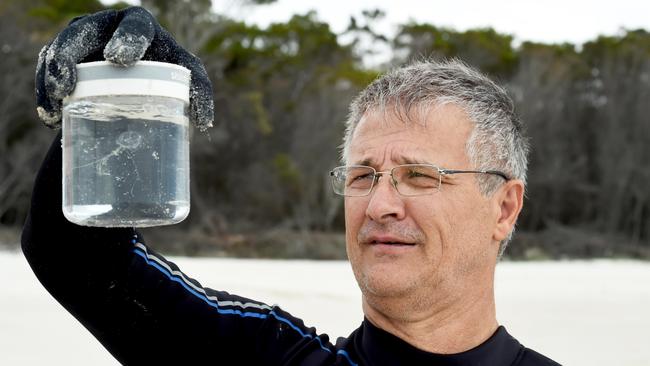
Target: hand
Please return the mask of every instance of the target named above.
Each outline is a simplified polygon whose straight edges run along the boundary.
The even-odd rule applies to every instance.
[[[162,27],[148,11],[141,7],[130,7],[119,11],[107,10],[75,19],[47,45],[43,47],[39,55],[36,73],[36,94],[38,115],[48,127],[59,128],[61,121],[62,99],[73,91],[76,81],[76,63],[105,60],[128,67],[141,59],[177,64],[188,68],[191,72],[190,99],[190,120],[200,131],[211,127],[214,115],[214,108],[211,83],[200,59],[179,46],[170,34]]]

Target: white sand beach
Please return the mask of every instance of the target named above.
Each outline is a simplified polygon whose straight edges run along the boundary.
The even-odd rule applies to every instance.
[[[617,365],[638,366],[650,364],[650,262],[623,260],[595,260],[590,261],[532,262],[503,262],[497,266],[496,290],[498,319],[520,342],[566,365]],[[347,261],[297,261],[275,260],[208,259],[173,257],[172,261],[176,262],[185,273],[200,281],[203,285],[278,305],[331,337],[346,336],[361,323],[360,295]],[[22,254],[16,252],[0,252],[0,365],[114,365],[118,364],[89,333],[51,297],[35,278]]]

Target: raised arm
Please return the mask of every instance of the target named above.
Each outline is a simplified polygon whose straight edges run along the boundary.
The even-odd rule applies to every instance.
[[[181,272],[178,267],[148,248],[136,230],[125,228],[102,228],[78,226],[67,221],[61,213],[61,147],[58,136],[50,148],[36,179],[30,212],[23,231],[22,240],[23,251],[37,277],[48,291],[73,315],[123,364],[190,364],[207,361],[229,364],[282,364],[295,357],[305,357],[321,363],[335,356],[326,336],[316,336],[314,328],[306,328],[300,320],[276,307],[271,307],[259,302],[203,287],[197,282]]]
[[[192,364],[207,361],[223,364],[283,364],[300,360],[318,363],[333,359],[334,355],[326,336],[321,337],[297,319],[279,309],[252,300],[205,288],[181,272],[174,264],[147,248],[141,235],[135,229],[86,227],[67,222],[61,211],[62,183],[62,153],[59,133],[50,147],[35,181],[30,212],[23,230],[22,247],[28,262],[45,288],[99,340],[123,364]],[[213,114],[211,84],[198,58],[184,51],[145,9],[135,7],[120,11],[104,11],[75,20],[41,51],[36,76],[38,112],[48,126],[56,128],[60,125],[62,98],[71,92],[76,81],[74,64],[102,58],[129,66],[140,58],[181,64],[192,71],[190,118],[196,127],[203,129],[211,124]]]

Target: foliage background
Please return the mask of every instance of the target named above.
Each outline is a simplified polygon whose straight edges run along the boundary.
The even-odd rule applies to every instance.
[[[331,193],[326,173],[338,163],[338,151],[348,104],[352,97],[383,70],[421,57],[459,57],[489,74],[509,89],[525,122],[532,145],[528,194],[515,238],[506,253],[510,258],[625,257],[650,258],[650,32],[630,29],[615,36],[601,36],[582,45],[526,43],[514,45],[512,36],[485,29],[458,31],[429,24],[403,24],[397,34],[391,37],[372,31],[384,14],[375,8],[352,20],[345,34],[336,34],[315,13],[297,14],[288,21],[261,28],[212,13],[210,0],[161,1],[141,0],[184,47],[201,57],[215,86],[216,127],[205,134],[194,132],[191,141],[192,187],[192,211],[189,218],[179,225],[144,230],[150,245],[169,253],[191,255],[223,255],[269,257],[345,258],[342,201]],[[105,8],[99,1],[10,0],[0,3],[0,229],[0,241],[15,243],[29,206],[32,181],[54,133],[41,125],[35,113],[33,76],[38,52],[73,17]],[[373,50],[372,45],[390,45],[394,55],[388,64],[372,68],[363,65],[362,57]]]

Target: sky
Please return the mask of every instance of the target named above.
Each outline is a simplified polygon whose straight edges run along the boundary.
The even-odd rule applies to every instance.
[[[456,0],[452,1],[396,0],[277,0],[274,4],[253,6],[245,5],[246,0],[213,0],[213,9],[217,13],[263,27],[273,22],[285,22],[294,14],[302,14],[315,9],[320,20],[327,22],[335,33],[342,33],[349,23],[350,15],[360,19],[362,10],[380,9],[386,12],[385,18],[376,24],[374,30],[390,37],[396,32],[398,25],[411,21],[432,24],[439,27],[447,27],[461,31],[469,29],[490,27],[499,32],[514,36],[515,45],[527,40],[544,43],[561,43],[568,42],[578,46],[601,35],[618,35],[625,29],[650,29],[650,1],[642,0],[507,0]],[[380,64],[390,58],[390,51],[385,47],[377,51],[377,55],[364,59],[368,64]],[[125,0],[136,5],[139,0]],[[104,0],[106,4],[117,0]]]
[[[397,24],[404,23],[410,20],[463,30],[480,27],[491,27],[500,32],[514,35],[517,42],[526,40],[547,43],[571,42],[578,45],[595,38],[599,34],[615,35],[619,33],[622,28],[631,29],[643,28],[650,29],[650,1],[640,0],[621,0],[613,1],[591,0],[498,0],[494,1],[476,0],[437,1],[399,0],[278,0],[275,4],[259,6],[242,6],[242,0],[213,0],[215,11],[252,23],[256,23],[263,26],[275,21],[285,21],[296,13],[302,14],[311,9],[316,10],[320,19],[328,22],[336,33],[344,30],[348,24],[350,15],[360,16],[362,10],[379,8],[386,12],[386,16],[378,30],[390,34],[397,30]]]
[[[406,0],[279,0],[270,5],[252,6],[242,6],[244,0],[212,0],[215,12],[264,27],[270,23],[286,21],[294,14],[302,14],[315,9],[320,20],[326,21],[334,32],[339,33],[345,30],[349,23],[350,16],[360,17],[363,10],[382,9],[386,17],[374,25],[374,30],[389,37],[397,31],[398,25],[412,21],[432,24],[439,27],[447,27],[462,31],[469,29],[490,27],[499,32],[514,36],[515,45],[524,41],[532,41],[544,43],[561,43],[568,42],[578,46],[601,35],[618,35],[625,29],[650,29],[650,1],[640,0],[619,0],[615,1],[593,0],[495,0],[491,1],[479,0],[430,1]],[[391,51],[386,44],[374,49],[375,54],[364,56],[364,62],[368,65],[379,65],[391,59]]]

